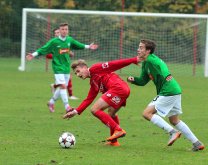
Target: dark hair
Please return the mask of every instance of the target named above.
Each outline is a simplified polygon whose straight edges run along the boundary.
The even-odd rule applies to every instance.
[[[59,28],[57,27],[53,29],[53,32],[54,34],[56,30],[59,30]]]
[[[141,39],[140,42],[144,44],[145,44],[145,46],[146,50],[150,50],[150,54],[154,53],[156,46],[155,42],[151,40],[147,39]]]
[[[60,26],[58,27],[68,26],[68,23],[62,23],[58,25]]]
[[[76,61],[75,61],[71,64],[71,68],[74,70],[75,70],[77,66],[82,66],[80,67],[86,66],[87,66],[87,65],[85,61],[86,60],[80,59]]]

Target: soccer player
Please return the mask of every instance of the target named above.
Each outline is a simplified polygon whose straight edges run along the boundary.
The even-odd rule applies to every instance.
[[[38,49],[33,53],[28,53],[26,57],[29,61],[33,59],[36,56],[41,55],[45,55],[51,53],[53,57],[52,60],[52,66],[54,73],[55,80],[55,84],[58,85],[53,95],[47,104],[50,111],[50,112],[54,112],[54,105],[56,100],[61,96],[62,101],[64,105],[66,112],[70,110],[71,108],[69,104],[68,99],[67,90],[66,90],[68,82],[70,78],[70,58],[69,53],[71,49],[89,49],[93,50],[97,49],[98,45],[94,44],[86,45],[82,43],[81,43],[69,36],[68,35],[68,25],[67,23],[63,23],[59,25],[60,36],[54,38],[50,40],[42,47]]]
[[[54,37],[59,37],[60,33],[59,28],[55,28],[54,30],[53,28],[53,33]],[[48,59],[52,59],[53,55],[50,53],[51,54],[47,54],[46,57]]]
[[[151,80],[153,81],[156,87],[157,92],[157,96],[153,99],[145,109],[143,113],[143,117],[157,126],[163,129],[170,134],[170,138],[167,145],[170,146],[181,136],[181,133],[189,140],[192,142],[193,146],[192,151],[204,150],[204,146],[193,133],[187,125],[183,121],[179,119],[179,115],[182,113],[181,104],[181,89],[178,83],[174,78],[169,71],[167,66],[164,61],[154,54],[154,51],[156,46],[155,42],[147,39],[142,39],[139,44],[138,51],[138,56],[142,62],[142,69],[139,77],[128,76],[127,81],[131,83],[139,86],[143,86],[147,84]],[[161,117],[168,117],[171,124],[177,128],[176,130]]]
[[[96,117],[102,122],[110,128],[111,136],[107,140],[108,145],[116,146],[120,145],[117,139],[126,135],[126,132],[119,125],[119,118],[116,114],[122,106],[126,106],[126,101],[130,93],[130,89],[127,83],[120,78],[114,71],[120,69],[133,63],[136,64],[138,63],[138,57],[133,57],[135,58],[121,59],[103,63],[99,63],[95,64],[90,67],[89,68],[84,60],[79,60],[74,62],[71,67],[76,75],[77,76],[82,79],[90,78],[90,89],[86,98],[78,107],[64,115],[63,118],[70,118],[78,114],[80,115],[93,101],[96,97],[99,92],[103,93],[101,97],[95,102],[91,109],[92,114]],[[108,108],[108,114],[103,111]]]
[[[68,82],[67,89],[69,95],[69,99],[73,100],[77,100],[78,98],[75,96],[73,96],[72,83],[72,76],[70,73],[70,78]],[[59,37],[60,33],[59,28],[55,28],[53,31],[54,37]],[[55,89],[57,86],[56,84],[51,84],[51,90],[53,94],[55,90]],[[49,54],[47,55],[46,56],[47,59],[52,59],[52,54]],[[74,52],[70,51],[69,53],[70,57],[73,57],[74,56]]]

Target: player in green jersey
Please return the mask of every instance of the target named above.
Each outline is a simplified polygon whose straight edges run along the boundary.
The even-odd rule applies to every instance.
[[[73,95],[72,84],[72,74],[70,74],[70,78],[67,86],[68,96],[69,94],[69,99],[73,100],[77,100],[78,99],[77,97]],[[59,29],[58,27],[54,29],[53,32],[54,37],[59,37],[60,34]],[[53,83],[53,84],[50,85],[51,89],[52,94],[53,93],[55,92],[55,87],[56,89],[57,85]],[[46,60],[54,58],[53,57],[53,55],[52,54],[48,54],[47,56],[46,54]],[[70,57],[74,57],[74,52],[72,51],[69,52]]]
[[[45,45],[38,49],[33,53],[28,53],[26,57],[29,61],[33,59],[36,56],[43,55],[52,54],[52,66],[54,74],[55,80],[55,84],[58,86],[55,91],[52,97],[49,101],[47,105],[48,105],[50,112],[54,112],[54,105],[56,100],[61,96],[62,101],[64,104],[64,106],[67,113],[71,108],[69,104],[68,99],[67,90],[66,90],[68,82],[70,78],[70,67],[71,63],[69,54],[71,49],[89,49],[93,50],[97,49],[98,45],[94,44],[86,45],[82,43],[81,43],[69,36],[68,37],[69,28],[68,30],[68,25],[67,23],[63,23],[59,25],[59,29],[60,35],[59,37],[56,37],[48,41]]]
[[[157,126],[163,129],[170,134],[170,138],[167,145],[170,146],[181,136],[181,133],[189,140],[192,142],[193,146],[192,151],[204,150],[204,146],[193,133],[187,125],[183,121],[179,119],[179,115],[182,113],[181,102],[181,89],[178,83],[173,77],[169,71],[167,66],[165,62],[157,56],[153,54],[156,46],[155,42],[146,39],[142,39],[139,44],[138,51],[138,56],[142,61],[142,67],[140,76],[138,77],[128,76],[127,81],[131,83],[139,86],[143,86],[147,84],[151,79],[155,85],[157,91],[157,95],[149,104],[145,109],[143,113],[143,117]],[[162,117],[168,117],[171,124],[176,127],[176,129],[166,122]]]

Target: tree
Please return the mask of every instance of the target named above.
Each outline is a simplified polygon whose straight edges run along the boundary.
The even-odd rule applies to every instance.
[[[75,5],[75,9],[86,10],[90,10],[107,11],[120,11],[122,10],[121,5],[121,0],[98,0],[100,1],[94,0],[87,1],[79,0],[74,0]]]

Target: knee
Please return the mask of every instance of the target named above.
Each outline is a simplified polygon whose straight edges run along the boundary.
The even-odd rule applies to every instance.
[[[60,84],[60,88],[62,89],[66,89],[66,85],[64,84]]]
[[[116,115],[114,112],[110,111],[108,111],[109,116],[113,117],[117,116]]]
[[[91,108],[91,112],[94,116],[97,110],[93,108]]]
[[[151,119],[153,115],[153,114],[146,111],[144,111],[142,115],[144,119],[145,118],[147,120],[151,120]]]
[[[173,126],[177,125],[180,121],[181,120],[169,120],[170,122]]]
[[[179,117],[177,115],[169,117],[169,119],[170,123],[174,126],[177,125],[180,121]]]
[[[148,106],[143,112],[143,116],[145,119],[150,121],[153,116],[156,112],[155,106],[153,104],[152,106]]]

